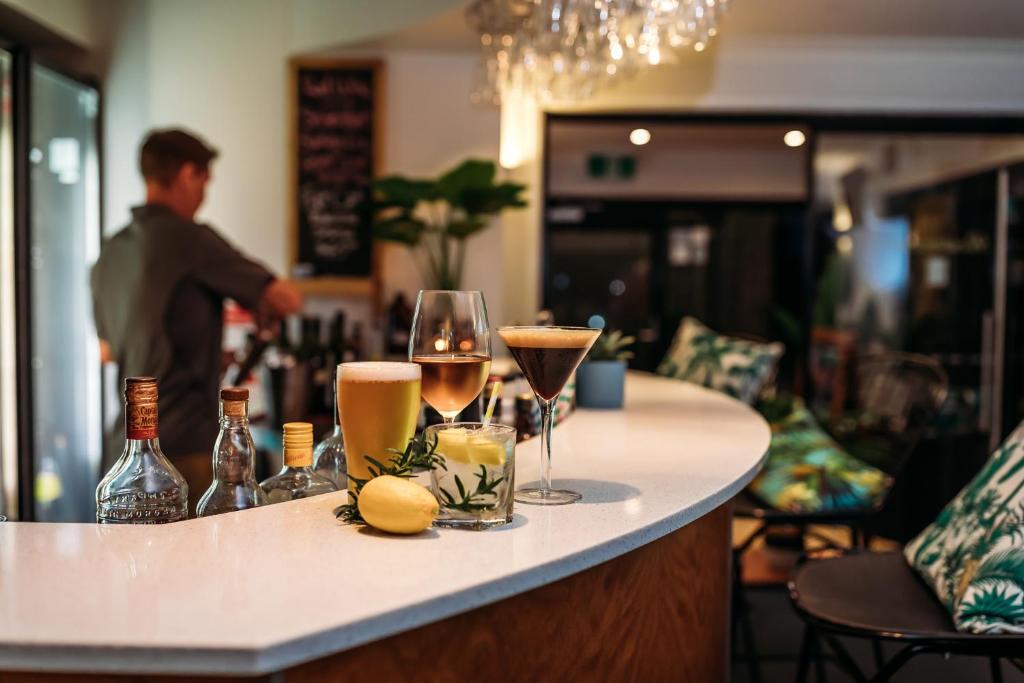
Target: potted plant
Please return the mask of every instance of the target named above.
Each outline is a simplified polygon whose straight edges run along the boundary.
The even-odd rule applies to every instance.
[[[488,218],[507,208],[519,208],[527,205],[520,195],[526,189],[522,184],[496,182],[496,167],[493,161],[469,159],[435,179],[413,179],[395,175],[374,180],[374,236],[378,239],[403,244],[411,249],[427,289],[460,290],[465,256],[465,239],[489,226]]]
[[[577,370],[576,400],[579,406],[587,408],[622,408],[623,402],[625,373],[627,366],[627,361],[635,355],[627,349],[636,341],[634,336],[624,336],[620,329],[607,333],[603,333],[594,344],[585,360]]]

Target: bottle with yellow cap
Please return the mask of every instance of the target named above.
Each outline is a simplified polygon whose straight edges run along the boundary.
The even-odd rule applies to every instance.
[[[249,429],[248,408],[249,390],[245,388],[225,388],[220,391],[220,431],[213,449],[213,481],[198,503],[196,513],[199,518],[254,507],[266,504],[266,496],[256,481],[254,460],[255,446]]]
[[[291,422],[284,425],[283,445],[284,465],[279,473],[263,481],[260,486],[267,497],[267,502],[271,504],[333,492],[338,490],[334,482],[314,472],[312,468],[313,442],[313,432],[311,423]]]

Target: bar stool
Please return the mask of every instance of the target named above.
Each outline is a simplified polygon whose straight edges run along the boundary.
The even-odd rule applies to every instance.
[[[805,626],[796,681],[804,683],[812,662],[818,666],[820,680],[822,641],[830,648],[838,666],[858,682],[886,681],[915,656],[928,653],[979,656],[989,658],[991,678],[994,683],[1002,682],[1001,658],[1020,657],[1024,651],[1024,635],[982,635],[957,632],[948,612],[907,563],[901,552],[878,553],[859,551],[840,553],[833,551],[814,559],[805,560],[795,569],[788,585],[791,602]],[[858,665],[838,636],[871,639],[877,672],[869,677]],[[902,649],[886,663],[882,655],[882,641],[903,643]]]
[[[946,398],[949,380],[940,364],[927,356],[904,353],[883,353],[863,358],[859,363],[853,413],[869,424],[872,438],[889,443],[890,458],[887,463],[872,463],[887,471],[894,479],[899,476],[922,435],[932,424]],[[866,548],[871,540],[866,524],[885,507],[888,496],[869,507],[796,513],[766,506],[746,491],[734,498],[734,513],[736,517],[755,519],[759,522],[755,530],[733,548],[733,643],[742,635],[751,682],[758,683],[761,679],[756,645],[748,614],[749,609],[742,581],[743,557],[757,539],[773,528],[785,525],[798,527],[803,537],[811,525],[845,526],[850,531],[850,547]],[[857,440],[857,420],[853,428],[838,429],[833,425],[833,437],[844,447]],[[832,539],[823,539],[829,547],[836,547]]]

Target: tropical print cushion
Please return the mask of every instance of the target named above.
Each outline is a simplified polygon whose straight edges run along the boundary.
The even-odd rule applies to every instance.
[[[939,515],[937,519],[905,547],[905,556],[950,612],[958,630],[976,633],[1024,633],[1024,446],[1024,423],[1022,423],[993,454],[979,473]]]
[[[797,513],[870,508],[880,503],[892,484],[892,479],[882,471],[856,458],[845,451],[818,425],[809,411],[802,404],[796,403],[793,411],[787,417],[771,422],[772,438],[765,465],[747,489],[758,498],[776,509]]]
[[[785,348],[781,343],[761,343],[717,334],[692,317],[686,317],[682,321],[669,351],[657,369],[659,374],[699,384],[725,393],[749,404],[753,403],[772,374]]]

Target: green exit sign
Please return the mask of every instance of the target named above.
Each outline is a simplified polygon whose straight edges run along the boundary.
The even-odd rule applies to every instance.
[[[632,155],[619,155],[613,156],[601,153],[596,153],[588,155],[586,167],[587,176],[592,179],[604,179],[612,177],[622,180],[630,180],[634,178],[636,171],[636,158]]]

